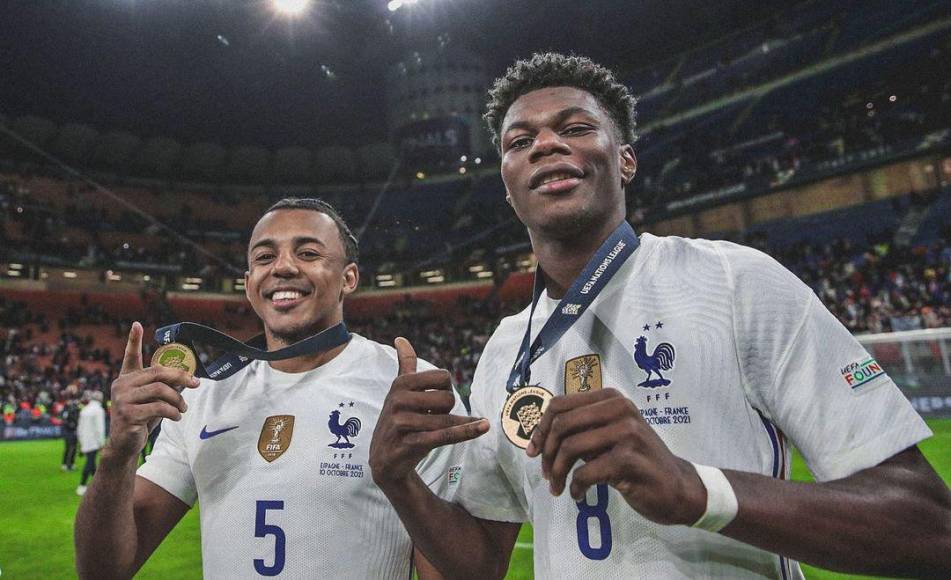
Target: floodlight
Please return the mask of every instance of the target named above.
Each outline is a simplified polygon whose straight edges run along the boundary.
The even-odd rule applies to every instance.
[[[306,11],[310,4],[310,0],[272,0],[273,5],[275,10],[280,13],[289,16],[297,16],[302,14]]]

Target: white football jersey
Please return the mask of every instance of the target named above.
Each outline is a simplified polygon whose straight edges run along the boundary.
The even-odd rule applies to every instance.
[[[256,361],[232,377],[218,382],[205,379],[198,388],[183,392],[189,408],[180,422],[164,421],[154,450],[137,472],[189,505],[199,501],[204,578],[230,579],[278,576],[285,578],[409,578],[413,544],[395,512],[380,489],[373,483],[367,459],[375,424],[398,368],[395,349],[354,335],[347,347],[327,364],[305,373],[286,373],[274,369],[266,362]],[[457,449],[441,446],[428,455],[417,468],[423,480],[440,496],[450,499],[461,470],[454,459]],[[455,413],[466,414],[458,398]],[[419,370],[431,369],[433,365],[420,361]]]
[[[799,279],[765,254],[736,244],[642,234],[640,246],[558,343],[531,365],[531,380],[556,394],[613,387],[627,396],[674,454],[691,462],[788,479],[792,444],[800,450],[819,481],[840,478],[876,464],[930,436],[930,431],[889,377]],[[492,430],[467,445],[465,476],[454,499],[480,519],[533,523],[536,577],[602,580],[613,578],[802,578],[798,564],[718,534],[682,526],[653,524],[634,511],[617,491],[603,484],[590,489],[584,502],[576,503],[567,492],[553,498],[541,473],[541,458],[531,458],[507,439],[500,424],[509,373],[516,358],[528,315],[528,309],[503,321],[486,346],[475,374],[471,395],[472,415],[488,417]],[[542,295],[532,323],[535,336],[558,302]]]

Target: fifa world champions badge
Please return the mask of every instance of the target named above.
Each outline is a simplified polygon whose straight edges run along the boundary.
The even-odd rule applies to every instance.
[[[197,358],[193,351],[188,347],[180,343],[171,343],[159,347],[155,352],[151,360],[151,366],[160,366],[178,369],[182,370],[192,375],[197,371]]]
[[[291,415],[277,415],[266,418],[259,437],[258,446],[259,453],[269,464],[282,455],[289,447],[292,439],[295,417]]]
[[[510,442],[523,449],[527,447],[533,431],[540,421],[550,401],[553,397],[552,393],[539,386],[527,386],[514,391],[506,400],[501,413],[501,423],[503,431]]]
[[[568,360],[565,365],[565,393],[569,394],[602,390],[602,379],[600,355],[596,354],[588,354]]]

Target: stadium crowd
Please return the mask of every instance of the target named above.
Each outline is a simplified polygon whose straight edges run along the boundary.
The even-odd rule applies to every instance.
[[[871,243],[859,246],[844,238],[823,244],[801,242],[783,249],[770,249],[762,235],[752,236],[744,242],[769,252],[808,284],[836,316],[854,333],[871,333],[951,326],[951,227],[945,226],[939,239],[926,245],[905,248],[892,244],[890,231],[874,237]],[[102,391],[108,399],[110,382],[117,372],[121,354],[100,346],[102,336],[124,337],[131,321],[95,305],[69,310],[55,322],[26,304],[0,296],[0,403],[6,425],[58,424],[69,392]],[[458,386],[465,393],[485,343],[500,318],[518,311],[524,304],[461,298],[449,314],[435,312],[430,303],[406,297],[385,317],[348,321],[353,331],[389,345],[397,335],[408,338],[421,357],[440,367],[450,369]],[[180,319],[158,292],[142,295],[150,313],[142,319],[148,329]],[[254,316],[247,308],[233,307],[217,327],[234,328],[236,320]],[[76,334],[76,327],[98,328],[98,333]]]

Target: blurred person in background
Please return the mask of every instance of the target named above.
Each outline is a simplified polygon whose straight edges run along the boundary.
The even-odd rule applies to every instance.
[[[69,386],[66,391],[66,400],[61,413],[63,438],[65,443],[61,469],[64,471],[71,471],[75,469],[74,465],[77,448],[77,430],[79,421],[80,409],[76,395],[76,390],[74,386]]]
[[[83,496],[87,489],[87,483],[90,477],[95,473],[97,456],[100,449],[104,446],[106,433],[105,414],[102,404],[103,394],[99,391],[87,391],[84,398],[88,401],[79,414],[77,433],[80,450],[85,455],[85,462],[81,477],[81,481],[76,491],[77,495]]]

